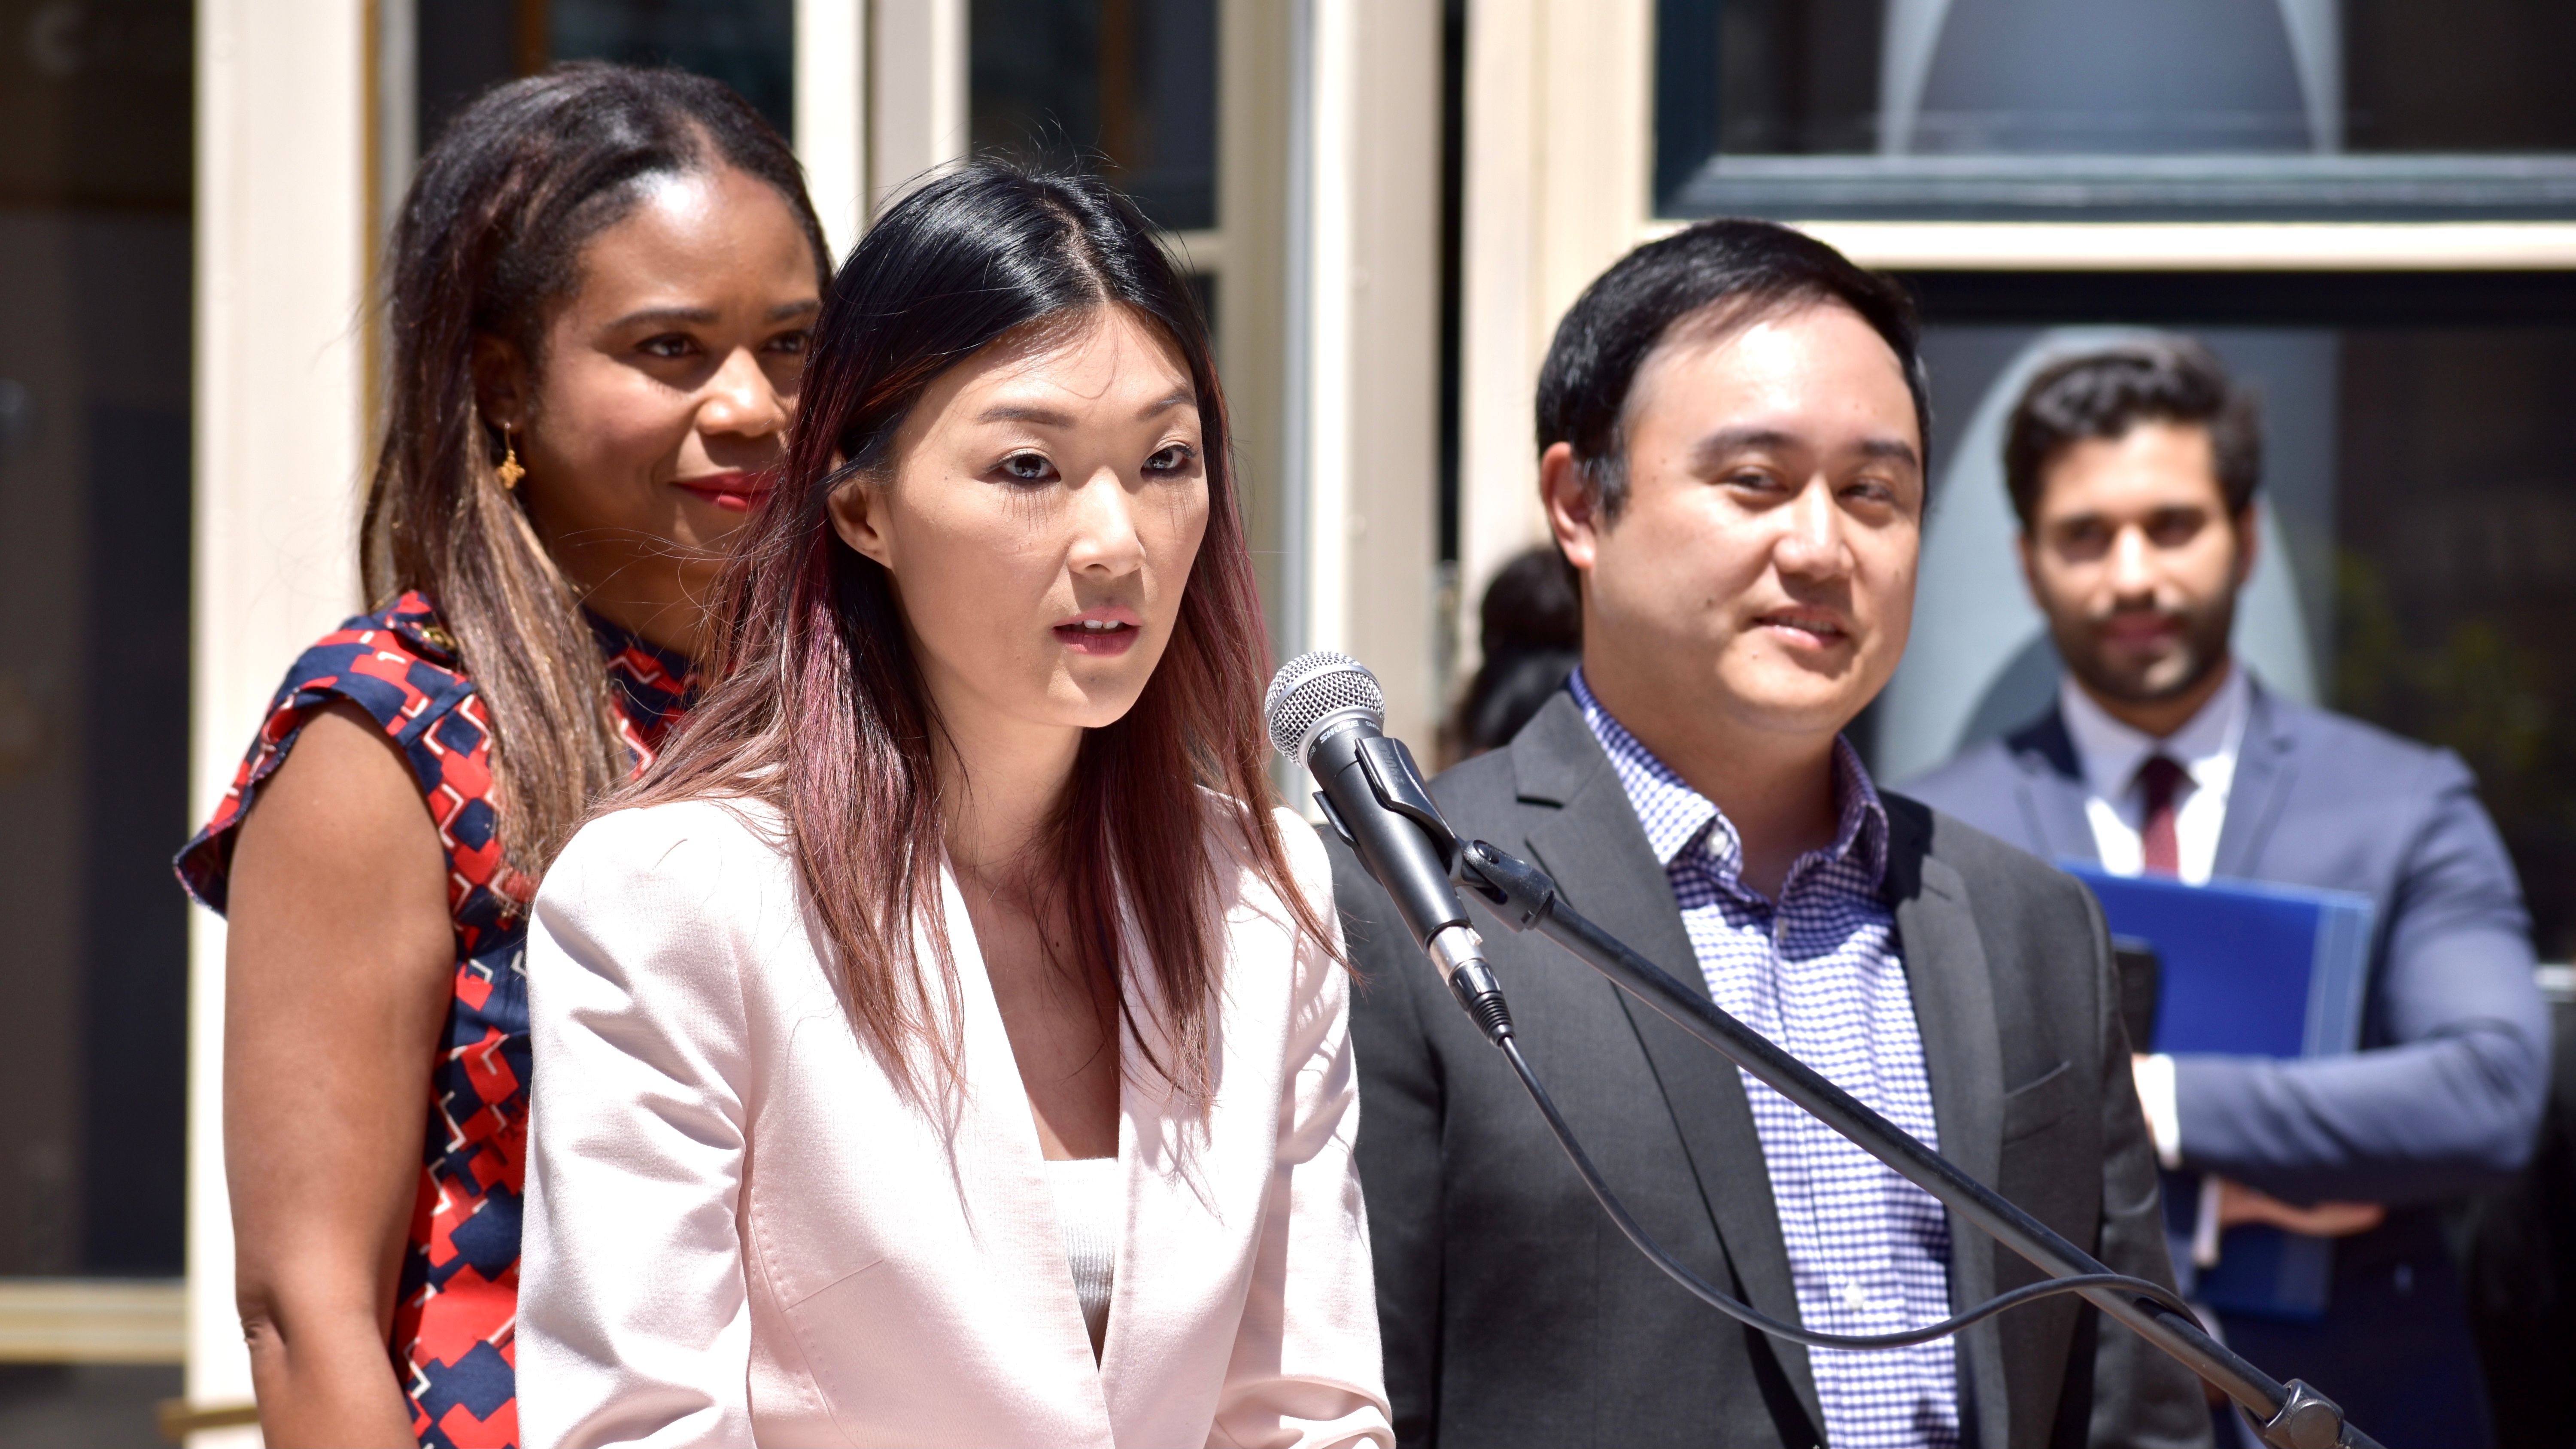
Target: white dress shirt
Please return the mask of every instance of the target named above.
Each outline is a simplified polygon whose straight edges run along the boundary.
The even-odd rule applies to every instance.
[[[2160,739],[2113,718],[2069,677],[2061,682],[2061,711],[2082,768],[2087,792],[2086,813],[2102,867],[2112,875],[2135,876],[2143,871],[2144,792],[2138,778],[2141,765],[2159,751],[2183,766],[2189,778],[2177,790],[2175,817],[2179,877],[2188,884],[2205,884],[2211,877],[2250,703],[2250,686],[2243,670],[2230,664],[2228,679],[2194,716],[2171,735]]]

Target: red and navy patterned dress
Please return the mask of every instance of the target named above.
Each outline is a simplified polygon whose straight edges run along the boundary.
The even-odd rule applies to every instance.
[[[352,619],[309,649],[293,666],[231,788],[209,823],[177,858],[180,879],[201,903],[224,911],[235,828],[312,713],[340,700],[353,704],[380,723],[409,761],[447,850],[456,957],[452,1009],[433,1070],[421,1178],[409,1232],[390,1349],[421,1444],[476,1449],[517,1443],[514,1349],[529,1073],[528,1007],[522,965],[533,884],[503,861],[492,791],[489,730],[480,698],[426,598],[410,592],[379,613]],[[593,617],[622,731],[640,770],[652,757],[691,699],[689,664]]]

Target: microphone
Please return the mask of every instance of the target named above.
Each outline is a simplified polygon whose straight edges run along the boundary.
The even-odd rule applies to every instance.
[[[1276,673],[1264,697],[1270,741],[1283,756],[1308,769],[1322,788],[1314,797],[1329,823],[1388,895],[1403,923],[1487,1038],[1498,1045],[1513,1034],[1508,1008],[1451,879],[1460,862],[1460,844],[1443,819],[1404,743],[1383,734],[1384,700],[1377,680],[1360,662],[1335,651],[1314,651],[1294,659]]]

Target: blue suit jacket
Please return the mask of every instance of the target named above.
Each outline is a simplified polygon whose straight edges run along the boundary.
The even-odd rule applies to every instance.
[[[2362,1053],[2313,1061],[2184,1056],[2175,1062],[2183,1166],[2243,1182],[2293,1202],[2367,1200],[2391,1207],[2383,1226],[2340,1243],[2328,1321],[2314,1327],[2227,1320],[2230,1336],[2278,1376],[2306,1376],[2383,1442],[2480,1443],[2459,1416],[2484,1417],[2465,1315],[2433,1205],[2505,1182],[2529,1154],[2547,1082],[2547,1026],[2517,877],[2460,759],[2344,717],[2277,699],[2255,688],[2216,856],[2214,875],[2362,892],[2375,903],[2374,934]],[[2055,708],[2017,733],[1972,749],[1904,791],[2046,859],[2097,859],[2076,750]]]

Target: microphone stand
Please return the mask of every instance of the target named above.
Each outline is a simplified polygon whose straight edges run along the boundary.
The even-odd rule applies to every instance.
[[[1458,881],[1514,932],[1536,930],[1859,1146],[2053,1278],[2110,1274],[2104,1265],[1669,974],[1564,903],[1551,877],[1482,840],[1466,844],[1456,857]],[[2339,1407],[2297,1378],[2283,1385],[2214,1339],[2193,1318],[2145,1298],[2098,1286],[2076,1291],[2250,1412],[2264,1441],[2283,1449],[2381,1449],[2375,1440],[2345,1421]]]

